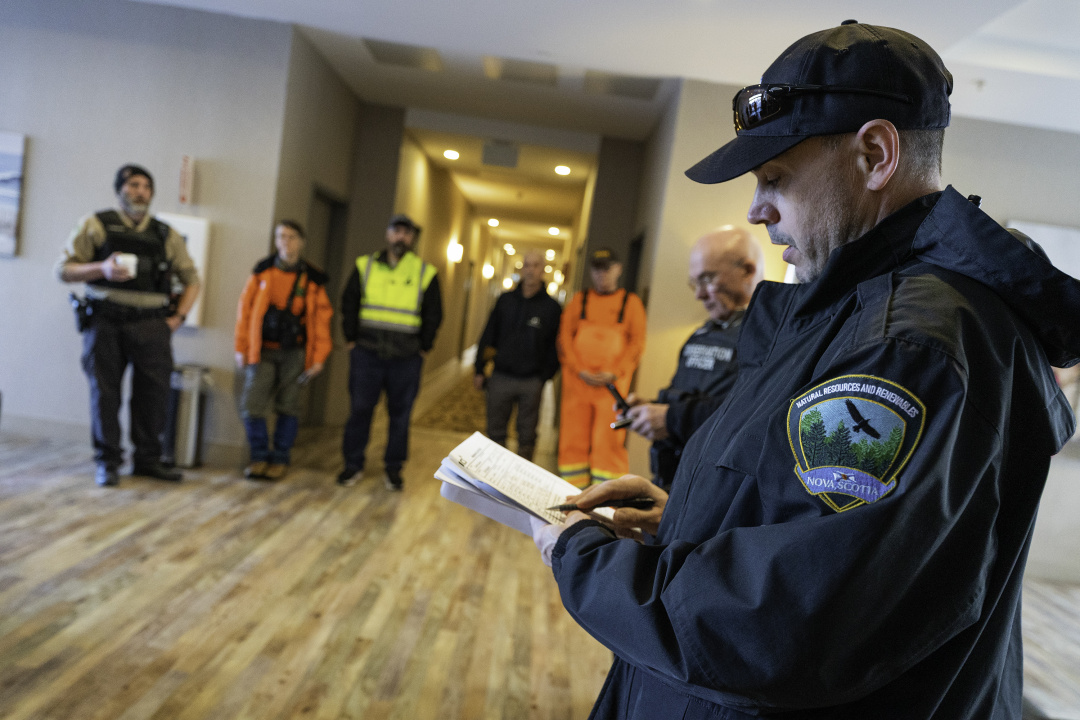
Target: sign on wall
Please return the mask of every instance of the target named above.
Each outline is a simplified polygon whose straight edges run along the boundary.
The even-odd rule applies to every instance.
[[[16,253],[25,148],[25,135],[0,131],[0,257],[13,257]]]

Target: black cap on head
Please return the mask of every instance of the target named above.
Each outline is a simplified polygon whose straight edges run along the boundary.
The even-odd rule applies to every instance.
[[[132,164],[128,164],[121,167],[117,172],[114,181],[114,191],[117,195],[123,186],[132,176],[139,175],[144,176],[147,180],[153,193],[154,187],[154,182],[152,177],[146,169],[140,166]]]
[[[414,222],[411,218],[404,214],[395,214],[390,220],[387,227],[389,228],[399,226],[403,226],[409,228],[417,235],[419,235],[421,231],[421,227]]]
[[[589,266],[607,270],[613,264],[619,262],[618,256],[611,248],[603,247],[592,251],[589,255]]]
[[[872,119],[887,119],[900,130],[945,128],[949,125],[952,77],[937,53],[918,37],[896,29],[846,21],[840,26],[808,35],[790,46],[765,72],[760,85],[831,86],[836,91],[793,92],[785,99],[785,110],[748,129],[737,129],[737,137],[686,171],[686,176],[700,183],[720,183],[742,175],[782,153],[808,137],[853,132]],[[870,92],[850,92],[852,88]]]

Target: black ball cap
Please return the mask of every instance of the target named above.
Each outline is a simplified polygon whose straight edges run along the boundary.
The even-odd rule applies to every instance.
[[[853,132],[872,119],[890,120],[899,130],[944,128],[949,125],[952,76],[937,53],[920,38],[900,30],[847,20],[837,27],[807,35],[787,48],[763,74],[761,84],[818,85],[878,91],[905,98],[837,91],[791,95],[788,110],[752,128],[738,131],[736,137],[685,172],[690,179],[707,184],[724,182],[752,170],[811,136]]]

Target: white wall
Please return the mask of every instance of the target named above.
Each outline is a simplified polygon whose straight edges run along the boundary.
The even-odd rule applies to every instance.
[[[291,30],[287,26],[114,0],[86,3],[75,0],[4,0],[0,15],[0,129],[28,135],[19,256],[0,262],[0,386],[3,395],[4,427],[67,434],[88,445],[88,386],[79,366],[80,338],[76,333],[65,287],[53,277],[53,266],[69,233],[81,216],[113,205],[112,177],[125,161],[143,164],[156,176],[155,210],[202,216],[212,221],[208,279],[204,287],[203,328],[182,330],[173,338],[176,360],[211,366],[215,386],[208,404],[207,435],[212,444],[237,445],[243,441],[232,398],[232,341],[236,299],[255,257],[264,252],[274,207]],[[197,160],[195,204],[185,209],[178,204],[180,158],[187,153]]]

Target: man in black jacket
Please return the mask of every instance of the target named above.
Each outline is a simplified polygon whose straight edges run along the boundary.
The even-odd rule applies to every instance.
[[[543,257],[536,251],[529,251],[523,256],[519,284],[515,289],[500,296],[490,316],[478,346],[473,385],[478,389],[487,388],[487,435],[502,445],[506,444],[508,422],[513,406],[517,405],[518,455],[531,460],[534,453],[542,387],[560,369],[556,346],[561,310],[559,304],[547,294],[544,285]],[[490,350],[495,350],[493,374],[485,379],[484,370]]]
[[[1072,435],[1076,423],[1051,369],[1080,362],[1080,282],[1061,272],[953,188],[941,186],[941,152],[953,78],[927,43],[898,29],[847,22],[798,40],[734,100],[737,137],[686,172],[696,182],[721,183],[750,172],[757,182],[747,219],[765,226],[802,284],[763,283],[753,297],[739,339],[740,372],[727,401],[687,443],[670,496],[644,479],[628,476],[593,488],[577,500],[586,509],[608,498],[647,493],[657,500],[655,511],[617,510],[614,519],[653,533],[649,545],[622,539],[581,513],[535,530],[538,545],[547,550],[566,610],[617,657],[591,718],[631,720],[776,717],[794,720],[1019,720],[1022,714],[1023,656],[1020,626],[1023,570],[1050,461]]]
[[[725,225],[706,234],[695,242],[689,258],[689,286],[710,317],[686,342],[680,352],[677,370],[669,386],[661,390],[655,402],[647,402],[632,394],[626,400],[632,406],[627,415],[632,421],[629,429],[652,441],[650,460],[654,483],[666,490],[670,489],[682,451],[690,437],[720,406],[734,383],[738,369],[736,345],[744,314],[754,290],[763,277],[764,266],[761,248],[747,230]]]

